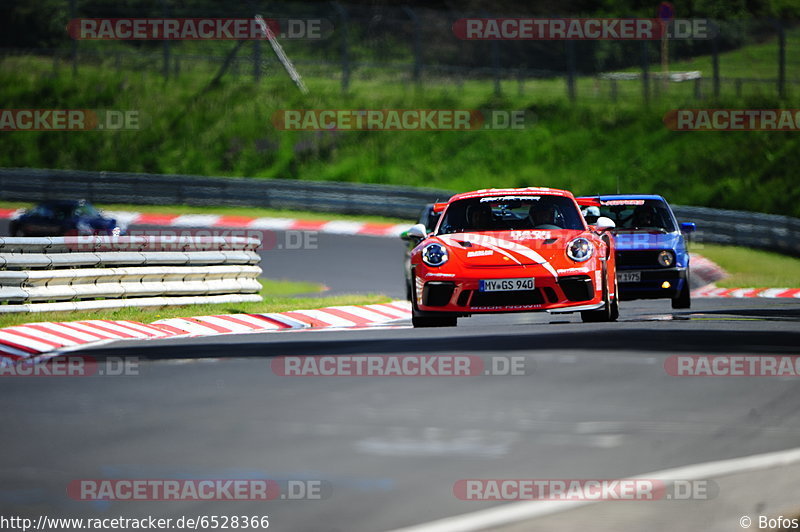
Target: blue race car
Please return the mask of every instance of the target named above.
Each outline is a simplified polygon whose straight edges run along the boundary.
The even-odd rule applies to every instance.
[[[119,227],[115,219],[104,217],[95,207],[85,200],[50,200],[39,204],[10,221],[10,235],[15,236],[30,237],[53,236],[102,235],[114,236],[124,233],[123,229]]]
[[[620,300],[671,298],[674,309],[691,308],[690,285],[690,258],[686,246],[685,235],[696,230],[695,223],[678,223],[669,205],[663,197],[658,195],[603,195],[577,198],[588,224],[594,224],[600,216],[611,219],[616,226],[610,230],[615,234],[617,276]]]

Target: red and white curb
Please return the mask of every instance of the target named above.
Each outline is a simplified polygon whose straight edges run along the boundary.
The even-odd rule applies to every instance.
[[[712,284],[693,291],[693,297],[706,298],[800,298],[800,289],[778,288],[721,288],[717,287]]]
[[[289,231],[316,231],[321,233],[386,237],[397,237],[413,224],[397,224],[340,220],[311,220],[288,218],[264,217],[256,218],[252,217],[203,214],[186,214],[182,215],[132,212],[126,211],[103,211],[106,215],[116,219],[121,226],[126,227],[131,224],[191,228],[216,228]],[[10,219],[22,213],[25,209],[0,209],[0,219]]]
[[[703,286],[705,286],[728,277],[728,273],[716,263],[705,257],[695,253],[691,253],[691,274],[693,278],[701,281]]]
[[[90,320],[71,322],[47,322],[33,323],[0,329],[0,365],[36,358],[45,355],[50,356],[84,347],[118,340],[208,336],[268,332],[303,329],[314,330],[337,328],[360,328],[386,325],[411,318],[411,307],[408,301],[395,301],[390,303],[355,306],[339,306],[317,309],[261,314],[232,314],[166,319],[147,324],[126,320]]]

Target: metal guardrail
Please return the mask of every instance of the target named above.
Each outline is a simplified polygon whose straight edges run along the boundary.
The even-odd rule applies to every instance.
[[[449,198],[453,193],[439,190],[382,185],[333,182],[317,182],[281,179],[237,178],[61,170],[24,169],[2,168],[0,172],[0,199],[10,201],[41,201],[51,199],[80,198],[99,203],[121,203],[159,205],[223,205],[305,210],[353,214],[379,214],[392,217],[415,218],[424,204]]]
[[[679,221],[697,223],[697,231],[691,238],[696,243],[714,243],[764,249],[800,257],[800,219],[787,216],[741,211],[677,205],[673,205],[673,209]]]
[[[90,237],[0,238],[0,304],[0,313],[50,311],[198,303],[260,301],[260,284],[257,279],[261,272],[259,255],[254,251],[260,244],[259,239],[238,237],[225,238],[219,237]]]
[[[331,182],[317,182],[277,179],[233,178],[31,169],[0,168],[0,200],[39,201],[50,199],[81,198],[96,202],[146,204],[227,205],[265,207],[356,214],[377,214],[415,220],[424,204],[448,199],[453,193],[449,191],[398,186]],[[680,221],[697,222],[698,232],[692,237],[694,241],[754,247],[800,256],[800,218],[740,211],[674,205],[673,209]]]

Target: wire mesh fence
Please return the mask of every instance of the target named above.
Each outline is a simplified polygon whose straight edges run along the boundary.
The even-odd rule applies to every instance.
[[[223,69],[226,75],[257,83],[266,77],[286,75],[264,39],[253,38],[240,43],[233,39],[174,38],[167,40],[150,39],[76,38],[63,29],[77,20],[141,20],[254,19],[257,13],[276,23],[278,39],[304,79],[335,80],[343,91],[366,82],[416,83],[422,86],[449,84],[457,88],[474,81],[484,82],[495,93],[541,94],[559,98],[611,101],[646,101],[667,96],[691,99],[792,94],[800,83],[800,55],[791,53],[800,46],[800,33],[782,21],[753,19],[709,21],[714,38],[669,39],[666,44],[657,39],[627,40],[468,39],[455,30],[459,21],[493,18],[499,14],[460,12],[408,7],[351,5],[335,2],[319,3],[250,1],[225,5],[201,1],[156,0],[132,6],[109,0],[56,0],[48,3],[51,13],[41,13],[32,30],[12,30],[1,39],[3,55],[33,54],[52,57],[54,68],[71,68],[79,76],[81,67],[93,65],[122,72],[156,72],[168,80],[195,72],[212,74]],[[527,13],[503,13],[503,17],[532,17]]]

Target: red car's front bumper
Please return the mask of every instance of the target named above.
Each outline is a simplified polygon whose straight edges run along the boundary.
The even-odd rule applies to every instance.
[[[423,267],[414,276],[418,310],[463,313],[489,313],[543,311],[579,311],[602,307],[604,303],[602,274],[600,270],[574,274],[567,274],[556,277],[540,268],[534,273],[531,268],[472,268],[468,275],[451,276]],[[516,279],[533,278],[535,287],[531,290],[499,291],[481,291],[481,280]]]

